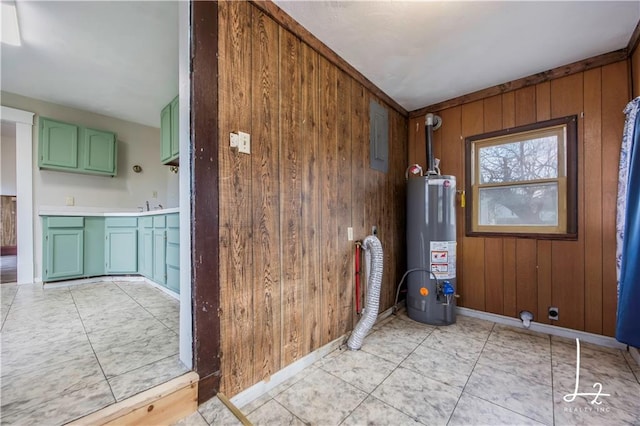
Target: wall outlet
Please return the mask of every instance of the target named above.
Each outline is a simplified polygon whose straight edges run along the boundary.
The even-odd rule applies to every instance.
[[[65,199],[65,205],[68,206],[74,206],[75,202],[74,197],[70,196],[67,196]]]
[[[559,318],[559,309],[556,307],[549,307],[548,310],[548,318],[551,320],[557,321]]]
[[[353,229],[352,227],[348,227],[347,229],[347,233],[348,241],[353,241]]]
[[[158,198],[158,193],[155,189],[153,192],[152,190],[152,198]]]
[[[233,148],[238,148],[239,142],[239,135],[236,133],[230,133],[230,147]]]
[[[250,143],[250,134],[242,132],[238,132],[239,137],[238,148],[239,152],[247,154],[251,154]]]

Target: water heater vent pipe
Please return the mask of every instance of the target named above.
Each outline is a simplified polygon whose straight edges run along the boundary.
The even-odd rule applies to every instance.
[[[433,131],[438,129],[442,124],[442,120],[440,116],[429,113],[425,117],[425,135],[427,162],[427,174],[437,174],[435,165],[434,164],[434,158],[432,145],[433,135]]]

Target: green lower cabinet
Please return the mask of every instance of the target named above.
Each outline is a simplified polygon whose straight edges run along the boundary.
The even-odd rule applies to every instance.
[[[105,243],[105,221],[104,217],[84,217],[84,276],[89,277],[105,275]]]
[[[161,285],[166,285],[166,263],[165,259],[166,255],[166,229],[153,229],[153,271],[152,280]]]
[[[105,221],[105,272],[108,274],[117,274],[138,273],[138,253],[137,218],[133,217],[118,217],[114,218],[108,217]]]
[[[180,280],[180,271],[179,234],[179,214],[169,214],[167,217],[167,247],[166,256],[167,280],[166,284],[169,289],[179,294]]]
[[[180,293],[179,236],[179,217],[177,213],[135,217],[124,216],[116,217],[102,217],[96,216],[80,217],[58,216],[43,216],[43,282],[107,275],[132,274],[139,274],[160,285],[176,293]]]
[[[81,228],[76,229],[52,228],[46,233],[46,248],[48,252],[43,280],[50,280],[79,277],[83,275],[84,267],[83,261],[84,255],[84,230]]]
[[[153,277],[153,230],[143,229],[140,236],[139,261],[139,273],[147,278],[152,279]]]

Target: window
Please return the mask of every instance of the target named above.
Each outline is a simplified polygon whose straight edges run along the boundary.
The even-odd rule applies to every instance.
[[[466,138],[466,194],[468,202],[466,213],[466,236],[506,235],[542,238],[560,238],[577,239],[577,116],[571,116]]]

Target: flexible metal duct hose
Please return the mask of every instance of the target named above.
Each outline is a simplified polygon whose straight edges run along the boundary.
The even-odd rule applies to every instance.
[[[368,275],[367,284],[367,294],[366,307],[363,315],[349,338],[347,345],[350,350],[359,350],[362,346],[364,338],[375,322],[378,314],[380,294],[383,270],[383,252],[381,244],[377,237],[372,235],[365,238],[362,245],[365,251],[366,270]]]

